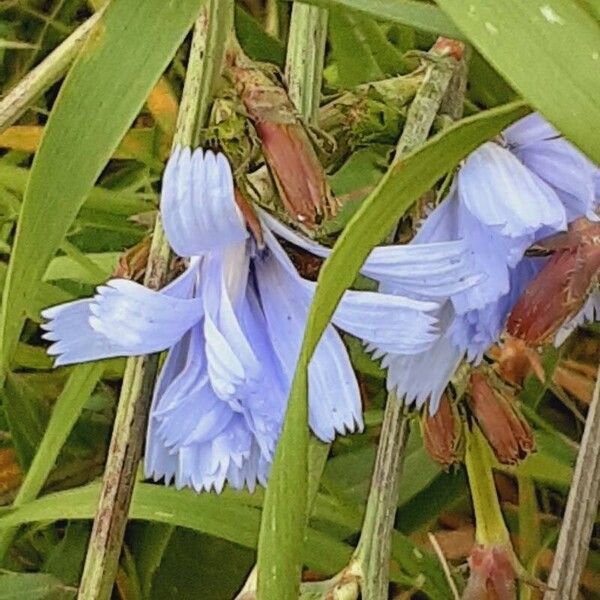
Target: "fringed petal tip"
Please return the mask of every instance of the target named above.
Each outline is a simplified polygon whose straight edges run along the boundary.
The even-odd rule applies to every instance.
[[[594,322],[600,319],[600,290],[595,290],[589,297],[581,310],[561,327],[556,334],[554,340],[554,346],[558,347],[563,344],[570,335],[580,326],[586,323]]]
[[[161,212],[163,223],[168,240],[175,252],[181,256],[194,256],[244,240],[248,235],[242,214],[235,202],[233,177],[229,163],[224,155],[220,153],[216,155],[210,150],[203,151],[200,147],[192,152],[189,147],[182,148],[177,147],[168,161],[163,178],[163,187],[161,197]]]
[[[189,328],[202,318],[202,304],[200,299],[184,299],[157,292],[129,280],[114,279],[97,289],[97,293],[93,298],[71,302],[46,309],[40,314],[47,320],[42,326],[45,331],[43,338],[54,343],[47,349],[49,355],[56,356],[55,366],[71,364],[121,356],[133,356],[162,351],[177,342]],[[187,272],[180,277],[175,287],[189,278]]]

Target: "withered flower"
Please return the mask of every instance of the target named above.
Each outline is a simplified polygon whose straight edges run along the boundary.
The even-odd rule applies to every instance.
[[[535,447],[532,431],[512,398],[508,389],[490,373],[486,376],[481,370],[475,370],[471,373],[469,399],[471,410],[500,463],[507,464],[515,464],[526,457]]]
[[[232,60],[229,70],[238,94],[253,123],[261,142],[264,156],[276,184],[285,208],[291,217],[307,229],[313,229],[325,219],[335,215],[339,206],[328,185],[324,171],[307,131],[282,84],[242,57],[236,55]]]
[[[469,557],[470,576],[463,595],[463,600],[512,600],[516,598],[516,589],[515,582],[517,575],[514,565],[514,558],[512,550],[501,545],[491,546],[477,544],[473,548]]]
[[[438,410],[432,416],[428,411],[424,411],[421,423],[425,447],[431,457],[445,469],[447,469],[461,460],[464,453],[464,441],[462,437],[462,424],[457,410],[445,393],[441,399]]]
[[[510,335],[523,339],[530,345],[538,345],[551,342],[562,327],[567,323],[568,334],[587,317],[585,312],[578,318],[596,284],[600,273],[600,223],[580,219],[571,225],[567,233],[557,235],[537,245],[541,249],[554,252],[549,261],[529,285],[511,312],[507,325],[507,330]],[[558,339],[559,343],[567,336],[561,335]],[[593,306],[591,318],[594,312]]]

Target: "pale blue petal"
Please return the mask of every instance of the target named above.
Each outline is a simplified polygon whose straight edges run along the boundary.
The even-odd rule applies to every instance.
[[[161,200],[161,212],[164,229],[172,248],[181,256],[194,256],[244,240],[247,236],[244,220],[235,202],[234,195],[233,179],[228,161],[222,154],[215,155],[209,150],[204,153],[199,147],[192,154],[189,148],[182,149],[178,147],[171,156],[164,173]]]
[[[332,442],[336,433],[343,435],[347,433],[362,429],[362,409],[358,384],[346,349],[339,335],[332,326],[328,326],[317,346],[309,367],[309,418],[312,430],[322,441]]]
[[[375,343],[388,351],[403,353],[409,353],[422,350],[431,344],[436,339],[435,318],[430,313],[438,309],[439,303],[431,301],[422,301],[380,292],[375,293],[348,290],[344,294],[332,320],[336,325],[366,342]],[[288,286],[296,289],[296,303],[301,301],[308,305],[316,288],[316,283],[302,279],[274,236],[265,229],[265,241],[274,258],[279,264],[289,281]]]
[[[460,199],[475,218],[483,224],[496,229],[502,235],[515,238],[533,234],[544,225],[557,231],[566,229],[566,216],[563,206],[554,191],[538,177],[530,171],[508,150],[492,142],[484,144],[469,156],[457,176]]]
[[[55,307],[42,312],[42,316],[50,320],[41,326],[48,331],[41,337],[54,343],[47,350],[48,354],[56,357],[54,365],[58,366],[103,359],[116,356],[127,355],[122,345],[107,338],[92,328],[89,322],[91,300],[79,300]]]
[[[48,354],[58,356],[55,365],[63,365],[118,356],[131,356],[151,353],[163,350],[177,342],[190,327],[202,317],[202,305],[199,299],[185,299],[154,291],[128,280],[115,279],[98,288],[98,293],[91,300],[80,300],[53,307],[42,312],[42,317],[48,320],[42,327],[46,330],[43,338],[55,342],[48,349]],[[170,291],[188,292],[196,274],[195,266],[182,275],[179,282],[172,284]]]
[[[408,405],[415,403],[417,408],[421,408],[428,399],[430,414],[436,413],[439,404],[440,398],[464,355],[464,351],[457,347],[448,335],[442,335],[429,350],[412,356],[386,355],[382,361],[382,366],[388,369],[387,382],[388,390],[394,392],[400,400],[404,401]],[[445,329],[454,315],[451,306],[447,305],[444,309],[442,317]]]
[[[205,257],[203,274],[204,326],[208,364],[208,372],[212,386],[219,397],[235,404],[239,398],[259,389],[259,384],[262,378],[261,364],[244,332],[240,324],[238,315],[244,301],[249,270],[249,259],[246,253],[245,242],[218,252],[214,252]]]
[[[426,244],[417,244],[382,246],[373,249],[360,271],[364,275],[387,285],[387,289],[392,290],[399,295],[406,294],[422,294],[425,289],[428,298],[443,298],[473,286],[481,277],[475,270],[471,253],[467,245],[461,240],[453,240]],[[307,237],[292,230],[264,211],[261,211],[261,218],[266,227],[287,241],[319,257],[326,258],[331,254],[331,249],[323,246]]]
[[[173,479],[177,488],[191,487],[198,491],[215,489],[219,493],[227,480],[235,487],[246,485],[253,488],[259,475],[245,463],[260,464],[254,455],[259,447],[244,415],[233,410],[230,404],[219,399],[210,386],[204,349],[205,341],[202,326],[196,325],[179,346],[181,351],[164,368],[169,370],[168,381],[163,372],[155,395],[151,412],[145,463],[146,475],[157,480],[164,477],[167,483]]]
[[[271,343],[281,366],[284,377],[291,382],[296,366],[308,311],[309,297],[306,285],[295,272],[289,271],[287,263],[270,251],[279,244],[269,239],[269,250],[255,260],[257,283]],[[338,335],[330,325],[317,348],[309,367],[309,399],[310,425],[317,436],[326,441],[332,440],[336,431],[340,433],[353,429],[360,420],[360,398],[355,377],[350,365],[348,356]]]
[[[586,323],[592,322],[600,320],[600,290],[595,290],[589,296],[581,310],[573,317],[562,326],[556,334],[554,341],[554,345],[558,347],[574,332],[576,328]]]
[[[110,340],[128,349],[128,354],[146,354],[163,350],[173,345],[202,317],[202,301],[196,298],[184,299],[172,297],[156,292],[129,280],[110,280],[106,286],[101,286],[90,307],[91,315],[89,319],[91,327]]]
[[[539,272],[545,262],[545,259],[531,258],[524,258],[515,268],[510,270],[510,284],[509,291],[495,301],[478,310],[474,310],[456,316],[449,330],[449,334],[456,345],[466,351],[468,360],[477,364],[482,360],[484,354],[494,343],[498,342],[510,312],[529,284]]]
[[[380,292],[346,291],[334,314],[333,321],[335,325],[368,343],[372,343],[388,352],[395,352],[401,354],[410,354],[422,351],[429,347],[439,335],[436,327],[437,319],[431,313],[439,309],[439,303],[419,301]]]
[[[523,146],[545,140],[553,139],[559,137],[560,133],[538,113],[533,113],[517,121],[507,128],[503,133],[503,137],[510,146]]]

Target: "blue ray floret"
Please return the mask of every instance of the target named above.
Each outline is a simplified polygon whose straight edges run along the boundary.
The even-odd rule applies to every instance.
[[[430,411],[435,412],[442,394],[463,357],[478,364],[489,347],[499,340],[509,313],[521,294],[543,265],[544,259],[524,256],[528,247],[543,238],[566,229],[568,223],[582,216],[596,220],[599,169],[569,143],[538,114],[532,114],[509,127],[497,141],[485,143],[466,159],[458,172],[448,195],[428,217],[410,244],[416,246],[426,243],[462,240],[470,250],[477,267],[485,276],[480,282],[464,290],[449,295],[442,309],[440,322],[442,333],[434,345],[422,353],[405,356],[379,351],[383,366],[388,368],[388,387],[409,404],[414,402],[419,407],[429,400]],[[592,298],[569,325],[571,329],[587,318],[593,318],[597,299]],[[384,284],[379,287],[382,292],[394,293],[394,288]],[[568,333],[559,331],[560,340]],[[426,293],[421,299],[431,297]]]
[[[261,212],[262,239],[253,238],[235,201],[232,173],[224,155],[177,148],[170,159],[164,175],[161,210],[166,236],[178,254],[189,259],[186,271],[158,293],[128,280],[114,279],[98,288],[96,296],[44,310],[46,339],[54,342],[48,350],[58,365],[169,350],[154,392],[147,437],[145,468],[147,476],[200,490],[221,490],[226,481],[235,489],[266,481],[281,427],[315,283],[302,278],[276,238],[277,234],[322,257],[328,250],[297,235],[268,215]],[[313,433],[325,442],[363,426],[358,385],[345,347],[334,325],[387,352],[402,356],[426,351],[438,339],[439,298],[463,291],[477,281],[470,251],[460,240],[430,244],[376,248],[363,268],[366,275],[394,287],[394,293],[347,290],[317,348],[309,368],[309,419]],[[430,297],[419,297],[425,286],[430,290]]]

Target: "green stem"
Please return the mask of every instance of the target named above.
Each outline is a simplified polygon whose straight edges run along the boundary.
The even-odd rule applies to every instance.
[[[360,539],[353,559],[359,566],[362,596],[366,600],[379,600],[387,597],[388,593],[391,540],[397,504],[401,471],[409,428],[405,406],[391,393],[387,402],[372,480]]]
[[[91,363],[78,366],[72,372],[54,406],[44,435],[12,505],[15,508],[21,505],[34,500],[40,493],[50,473],[67,438],[81,413],[83,406],[90,396],[99,381],[104,369],[104,363]],[[5,529],[0,534],[0,562],[1,564],[15,535],[16,529]]]
[[[78,596],[79,600],[106,600],[110,598],[117,569],[138,465],[140,460],[149,409],[158,366],[158,354],[128,359],[104,475],[99,504],[89,544]],[[196,22],[187,79],[183,95],[174,144],[193,145],[208,113],[216,78],[219,76],[227,38],[232,24],[233,4],[232,0],[211,0]],[[144,284],[151,289],[160,289],[169,277],[170,249],[159,218],[156,223]]]
[[[477,426],[473,425],[472,431],[467,431],[467,439],[465,461],[476,522],[476,540],[478,544],[489,546],[499,545],[511,547],[509,533],[506,527],[498,499],[493,476],[491,451],[481,432]]]
[[[551,591],[545,593],[544,600],[572,599],[578,597],[579,583],[589,550],[589,545],[600,499],[600,368],[599,370],[593,396],[588,413],[573,476],[551,572],[547,583]]]
[[[231,0],[211,1],[199,17],[195,25],[183,93],[177,121],[174,145],[197,147],[201,140],[201,128],[206,124],[214,91],[220,75],[227,44],[233,25],[234,4]]]
[[[328,10],[297,2],[293,4],[287,52],[285,74],[290,98],[303,118],[309,123],[314,124],[317,119],[321,96],[322,78],[327,32]]]
[[[40,94],[63,76],[70,64],[75,58],[90,32],[102,17],[103,9],[101,9],[81,25],[47,57],[27,74],[0,102],[0,134],[4,131],[18,119]]]
[[[408,432],[408,415],[394,394],[389,394],[386,406],[374,472],[370,487],[364,524],[354,558],[361,573],[362,600],[379,600],[387,597],[389,582],[389,560],[392,534],[397,503],[400,474]],[[425,77],[408,111],[406,123],[396,149],[395,161],[420,146],[426,141],[451,79],[456,60],[436,58],[427,68]]]

